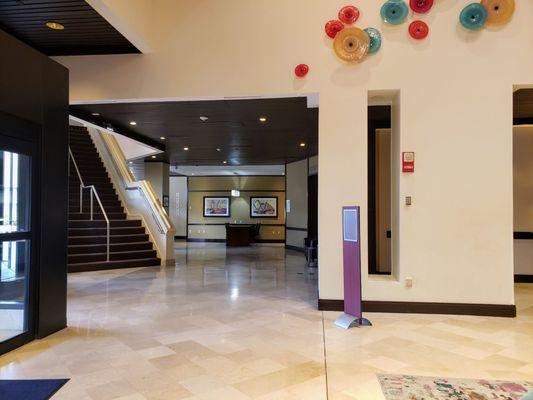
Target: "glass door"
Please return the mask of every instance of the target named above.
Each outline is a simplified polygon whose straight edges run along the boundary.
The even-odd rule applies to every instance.
[[[33,143],[0,135],[0,351],[16,347],[32,339],[34,335],[33,326],[33,292],[32,267],[35,257],[33,249],[34,245],[33,226],[34,213],[33,176],[34,176],[32,162],[34,151]]]

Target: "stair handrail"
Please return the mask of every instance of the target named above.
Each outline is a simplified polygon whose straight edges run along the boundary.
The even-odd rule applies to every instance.
[[[137,181],[128,167],[125,157],[120,146],[113,135],[104,132],[100,132],[101,137],[111,156],[111,159],[117,171],[120,175],[126,190],[135,190],[139,191],[150,208],[152,216],[158,228],[160,234],[164,234],[170,230],[174,229],[173,225],[168,214],[160,202],[150,182],[145,180]]]
[[[96,189],[94,185],[85,185],[76,161],[70,147],[69,148],[69,154],[74,166],[78,176],[80,183],[80,209],[79,214],[83,213],[83,192],[86,188],[90,190],[90,220],[93,221],[94,219],[94,206],[93,197],[96,198],[98,204],[101,210],[103,215],[106,222],[106,262],[110,262],[110,221],[106,213]]]

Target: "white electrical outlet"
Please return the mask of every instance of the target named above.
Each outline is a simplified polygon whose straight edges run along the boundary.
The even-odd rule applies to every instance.
[[[407,277],[405,280],[405,284],[407,288],[412,288],[413,286],[413,278],[411,277]]]

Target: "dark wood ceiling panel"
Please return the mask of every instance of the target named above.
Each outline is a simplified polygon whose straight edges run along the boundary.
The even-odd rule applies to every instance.
[[[159,158],[178,165],[223,165],[223,161],[227,161],[229,165],[273,165],[300,160],[318,153],[318,109],[307,108],[307,98],[292,98],[212,101],[96,104],[71,106],[71,114],[102,126],[110,125],[118,132],[143,136],[166,145],[166,153]],[[200,120],[201,115],[209,118],[205,123]],[[263,124],[259,118],[264,116],[268,119]],[[130,121],[135,121],[137,125],[131,126]],[[305,143],[305,147],[301,147],[300,143]],[[185,152],[184,147],[190,148]]]
[[[0,28],[47,55],[53,56],[64,55],[115,54],[122,54],[139,53],[141,52],[88,4],[83,0],[0,0]],[[53,30],[45,26],[46,22],[57,22],[65,26],[64,30]]]

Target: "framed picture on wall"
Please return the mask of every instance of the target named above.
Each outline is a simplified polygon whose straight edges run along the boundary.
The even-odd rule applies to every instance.
[[[278,197],[250,197],[250,218],[278,218]]]
[[[204,217],[230,217],[230,197],[219,197],[205,196],[203,200],[204,200],[204,209],[203,213]]]

